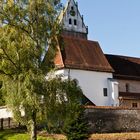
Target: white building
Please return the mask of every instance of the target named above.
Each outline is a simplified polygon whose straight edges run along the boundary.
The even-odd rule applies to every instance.
[[[58,69],[56,73],[58,74],[62,74],[73,79],[77,79],[82,90],[86,98],[91,101],[94,105],[99,106],[119,106],[118,93],[118,84],[117,82],[113,80],[113,70],[102,51],[98,42],[94,41],[91,41],[87,39],[88,31],[87,27],[85,26],[83,18],[80,14],[78,8],[78,4],[73,0],[69,0],[66,7],[65,8],[62,12],[60,16],[60,23],[63,24],[63,33],[60,48],[55,59],[55,64],[57,68]]]

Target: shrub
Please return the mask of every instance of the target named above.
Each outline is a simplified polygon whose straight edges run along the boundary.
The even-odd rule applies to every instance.
[[[73,111],[70,113],[71,115],[65,123],[63,130],[64,134],[66,135],[68,140],[84,140],[88,138],[88,134],[87,132],[88,128],[88,124],[84,114],[84,109],[85,108],[81,107],[82,106],[78,104],[74,104],[72,108],[74,109],[70,111]]]

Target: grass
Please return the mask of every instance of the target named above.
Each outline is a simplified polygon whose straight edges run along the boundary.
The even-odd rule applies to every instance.
[[[14,130],[3,130],[5,131],[0,131],[0,140],[29,140],[30,138],[29,134],[23,132],[21,133],[20,131],[20,133]],[[38,135],[38,140],[55,140],[52,138],[46,138],[39,136]]]
[[[113,133],[111,134],[92,134],[90,138],[88,139],[91,140],[140,140],[140,133]],[[29,140],[30,138],[29,134],[28,134],[24,132],[19,132],[15,130],[3,130],[5,131],[0,131],[0,140]],[[45,132],[40,134],[43,136],[38,136],[38,140],[66,140],[64,136],[60,135],[47,135]]]
[[[90,140],[140,140],[140,133],[113,133],[111,134],[95,134],[91,135],[91,136]]]

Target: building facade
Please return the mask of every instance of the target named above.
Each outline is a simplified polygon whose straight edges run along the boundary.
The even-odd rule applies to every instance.
[[[55,64],[58,70],[56,73],[58,74],[62,74],[73,79],[77,79],[86,98],[90,101],[97,106],[118,106],[132,108],[136,108],[140,107],[140,58],[136,58],[124,56],[114,55],[107,55],[103,53],[98,42],[96,41],[92,41],[88,40],[88,29],[84,22],[84,20],[79,11],[78,7],[78,3],[73,0],[68,0],[67,5],[61,13],[59,18],[60,22],[63,26],[62,39],[61,41],[64,46],[60,48],[55,59]]]
[[[128,57],[128,56],[110,55],[106,55],[106,57],[108,60],[108,61],[114,70],[113,77],[118,83],[119,95],[119,105],[124,107],[135,108],[140,108],[140,58]]]
[[[113,79],[113,70],[102,51],[98,42],[88,40],[88,31],[87,26],[85,26],[84,20],[79,11],[78,7],[78,3],[77,3],[73,0],[69,0],[66,6],[62,12],[61,13],[59,18],[61,22],[59,23],[63,25],[63,31],[61,41],[64,46],[60,46],[59,50],[55,59],[55,64],[58,70],[55,74],[62,74],[73,79],[77,79],[82,90],[86,98],[91,101],[94,105],[99,106],[119,106],[118,93],[118,86],[117,82]]]

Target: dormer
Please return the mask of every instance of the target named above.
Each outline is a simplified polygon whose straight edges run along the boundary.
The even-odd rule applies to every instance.
[[[88,28],[85,25],[83,18],[83,15],[82,17],[78,9],[78,3],[74,1],[76,0],[68,0],[67,4],[65,8],[62,12],[60,16],[60,22],[63,26],[63,34],[69,36],[71,36],[81,38],[87,39],[88,32]]]

